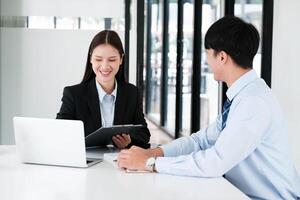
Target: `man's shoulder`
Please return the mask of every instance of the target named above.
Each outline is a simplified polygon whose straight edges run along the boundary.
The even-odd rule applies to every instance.
[[[260,98],[265,98],[271,95],[272,93],[270,89],[263,79],[260,78],[253,81],[249,84],[242,90],[238,96],[239,96],[242,98],[257,98],[262,97]]]
[[[252,82],[245,87],[235,96],[233,101],[234,105],[234,107],[244,108],[248,110],[250,112],[256,112],[258,108],[266,111],[272,109],[274,102],[275,98],[270,89],[267,85],[261,78],[258,79]]]

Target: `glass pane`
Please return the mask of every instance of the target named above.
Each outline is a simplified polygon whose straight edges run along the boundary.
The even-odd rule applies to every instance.
[[[27,17],[25,16],[0,16],[0,27],[11,27],[26,28],[27,26]]]
[[[111,29],[114,30],[118,30],[124,32],[125,32],[125,18],[113,18],[112,20],[112,24]]]
[[[162,49],[162,1],[156,1],[156,2],[152,4],[152,13],[151,36],[151,70],[149,71],[151,78],[151,90],[149,98],[149,116],[151,116],[158,124],[160,120],[160,99],[161,97],[160,92],[161,86],[161,71]]]
[[[54,29],[54,17],[40,16],[29,16],[28,19],[28,28],[37,29]]]
[[[143,105],[144,113],[147,113],[148,111],[146,107],[147,90],[147,71],[147,45],[148,47],[147,40],[147,32],[148,26],[147,26],[149,14],[148,13],[148,0],[145,1],[144,16],[144,51],[143,68],[143,98]]]
[[[182,106],[182,135],[186,135],[184,136],[190,135],[191,125],[191,93],[192,73],[192,69],[193,47],[193,36],[194,28],[193,30],[194,22],[193,24],[194,16],[194,1],[190,1],[185,3],[184,2],[183,13],[183,81],[182,79],[183,85],[182,90],[183,94],[182,101],[183,105]]]
[[[177,22],[178,8],[177,1],[173,1],[169,3],[169,38],[168,45],[169,43],[168,62],[168,87],[167,102],[168,100],[167,107],[167,116],[166,127],[173,136],[175,136],[175,128],[176,96],[176,74],[177,52]]]
[[[239,17],[250,23],[251,23],[256,27],[259,32],[261,38],[262,28],[262,10],[263,4],[262,0],[236,0],[235,3],[235,9],[234,7],[235,16]],[[254,70],[255,70],[260,77],[261,74],[261,39],[259,47],[258,52],[254,58],[253,65]]]
[[[76,17],[56,17],[56,28],[59,29],[78,29],[78,18]]]
[[[208,29],[214,22],[220,18],[220,14],[221,4],[220,0],[214,0],[210,1],[206,1],[206,3],[203,3],[202,10],[203,14],[202,21],[202,41],[201,70],[201,82],[200,95],[201,103],[200,124],[200,128],[206,127],[217,117],[218,113],[218,93],[219,88],[218,86],[218,82],[214,80],[214,77],[212,72],[206,61],[206,58],[204,44],[204,36]]]
[[[104,23],[104,18],[85,17],[82,17],[80,20],[80,29],[91,30],[103,30],[105,28]]]

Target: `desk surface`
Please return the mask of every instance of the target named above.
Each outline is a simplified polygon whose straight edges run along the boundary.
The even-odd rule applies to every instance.
[[[180,199],[188,200],[203,199],[228,199],[235,200],[250,199],[226,180],[222,178],[202,178],[175,176],[153,173],[128,173],[119,170],[109,163],[105,161],[86,169],[36,165],[24,164],[20,163],[16,153],[15,146],[0,146],[0,199],[3,200],[42,200],[85,200],[116,199],[120,200],[125,199],[135,200],[171,199],[169,200]]]

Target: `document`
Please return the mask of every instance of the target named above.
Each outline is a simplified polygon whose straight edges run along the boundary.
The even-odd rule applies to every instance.
[[[114,153],[104,153],[103,160],[111,164],[116,168],[118,168],[117,164],[118,152]]]
[[[104,153],[103,160],[111,164],[116,168],[118,168],[117,163],[118,154],[120,153],[117,152],[115,153]],[[150,173],[149,171],[141,170],[132,170],[126,169],[125,171],[128,173]]]

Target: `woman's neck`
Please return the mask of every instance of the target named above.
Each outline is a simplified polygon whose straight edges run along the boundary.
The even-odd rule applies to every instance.
[[[114,80],[110,82],[101,82],[97,80],[97,81],[101,86],[104,91],[108,94],[111,94],[115,88],[115,80]]]

